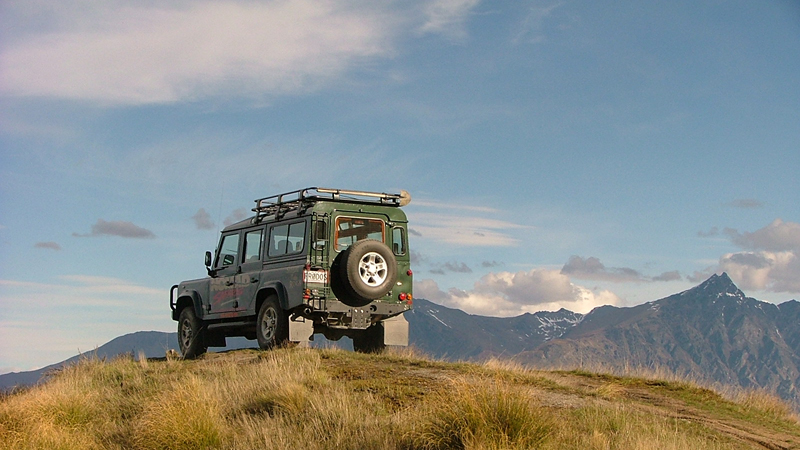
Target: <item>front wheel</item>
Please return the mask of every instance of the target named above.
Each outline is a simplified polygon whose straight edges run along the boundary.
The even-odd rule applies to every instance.
[[[288,322],[286,313],[281,307],[276,296],[273,295],[265,299],[259,310],[256,322],[256,337],[260,348],[266,350],[285,345],[288,343]]]
[[[207,346],[205,345],[201,322],[196,316],[191,306],[184,308],[179,315],[178,326],[178,338],[180,351],[185,359],[193,359],[201,355],[207,351]]]
[[[377,323],[364,330],[360,331],[357,335],[353,336],[353,347],[356,352],[365,353],[379,353],[383,352],[385,348],[384,339],[384,327],[382,323]]]

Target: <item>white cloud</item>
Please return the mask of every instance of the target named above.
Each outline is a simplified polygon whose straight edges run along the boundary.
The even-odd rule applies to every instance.
[[[754,232],[746,232],[740,233],[736,230],[726,229],[726,233],[730,236],[732,242],[744,248],[753,249],[758,249],[770,251],[791,251],[800,252],[800,224],[792,222],[785,222],[779,218],[768,225]]]
[[[585,313],[598,306],[607,304],[616,305],[622,301],[613,293],[606,290],[596,292],[571,283],[568,277],[557,270],[535,269],[527,272],[523,271],[514,273],[508,272],[489,273],[476,282],[472,290],[451,289],[446,292],[442,291],[436,282],[429,279],[414,282],[415,297],[424,298],[451,307],[457,308],[472,314],[503,317],[520,315],[524,313],[565,308],[574,312]]]
[[[161,297],[165,295],[164,290],[142,286],[128,281],[116,278],[84,275],[65,275],[57,277],[66,283],[43,283],[0,279],[0,287],[16,291],[18,296],[28,298],[31,304],[46,305],[98,305],[121,304],[131,296],[142,296]],[[9,306],[13,305],[7,297],[0,297],[0,301],[7,302]]]
[[[0,280],[0,308],[4,312],[0,318],[0,365],[18,367],[28,370],[58,362],[75,355],[80,351],[91,350],[123,334],[145,330],[170,330],[174,328],[169,313],[168,290],[149,287],[118,278],[81,275],[60,276],[55,283],[47,283],[12,280]]]
[[[746,209],[756,209],[763,208],[764,202],[757,199],[749,198],[743,199],[735,199],[727,205],[735,208]]]
[[[563,1],[547,6],[532,5],[529,9],[528,13],[523,19],[519,30],[514,37],[512,42],[517,43],[521,42],[535,44],[545,40],[545,36],[542,29],[545,21],[552,15],[554,10],[564,5]]]
[[[625,267],[606,267],[597,257],[590,257],[584,258],[573,254],[560,272],[571,277],[586,280],[608,281],[617,283],[634,282],[671,281],[680,280],[682,277],[678,271],[669,271],[653,277],[646,276],[634,269]]]
[[[435,0],[426,4],[424,7],[425,23],[418,29],[423,33],[436,33],[445,35],[453,39],[461,39],[465,38],[467,34],[465,28],[466,21],[468,16],[475,7],[479,4],[480,0]]]
[[[585,259],[579,256],[573,255],[563,267],[560,273],[581,279],[586,279],[601,280],[617,282],[644,281],[644,277],[636,270],[629,268],[607,268],[597,257],[589,257]]]
[[[727,227],[722,232],[736,245],[747,251],[727,253],[720,258],[716,267],[712,266],[687,279],[694,281],[710,273],[727,272],[734,282],[742,289],[746,289],[776,292],[800,293],[800,241],[800,224],[793,222],[786,222],[778,218],[768,225],[753,232],[741,232]],[[700,236],[717,235],[717,229],[713,228],[711,232]]]
[[[466,23],[470,13],[480,0],[416,0],[409,2],[354,0],[275,0],[269,1],[225,0],[117,1],[73,0],[46,2],[33,0],[29,2],[10,2],[4,7],[5,23],[14,23],[14,27],[6,29],[0,60],[0,91],[9,96],[49,97],[94,102],[106,105],[159,104],[219,97],[247,99],[260,104],[277,95],[308,93],[335,84],[364,64],[392,57],[401,38],[408,33],[437,34],[454,39],[466,38]]]
[[[518,230],[532,228],[528,226],[492,218],[487,218],[471,215],[453,215],[434,213],[412,212],[408,214],[413,225],[410,232],[422,239],[427,239],[453,245],[466,246],[488,246],[509,247],[519,244],[519,239],[509,234],[505,230]],[[468,212],[481,212],[478,210],[468,210]]]
[[[422,206],[430,208],[434,208],[438,210],[445,209],[464,211],[480,212],[485,213],[496,213],[500,211],[495,208],[479,205],[467,205],[455,203],[451,203],[432,200],[420,200],[414,199],[413,202],[415,206]]]
[[[800,293],[800,260],[794,252],[788,251],[780,252],[758,251],[756,252],[749,252],[729,253],[722,256],[719,263],[719,270],[727,272],[740,288],[777,292]]]
[[[257,96],[308,92],[343,74],[361,59],[388,56],[392,53],[391,37],[395,34],[395,22],[384,6],[374,7],[372,3],[296,0],[264,2],[224,1],[135,3],[131,2],[93,3],[71,2],[44,12],[53,26],[46,32],[17,37],[6,44],[0,59],[0,73],[4,93],[17,96],[41,96],[96,101],[113,104],[166,103],[218,95]]]

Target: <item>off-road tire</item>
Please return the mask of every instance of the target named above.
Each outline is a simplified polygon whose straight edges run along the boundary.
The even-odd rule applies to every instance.
[[[187,306],[181,310],[178,321],[178,342],[181,353],[185,359],[193,359],[201,355],[206,352],[208,347],[205,343],[204,334],[201,321],[196,316],[191,306]]]
[[[397,278],[397,264],[396,259],[388,246],[377,240],[368,239],[359,241],[353,244],[341,255],[340,276],[349,297],[340,299],[349,306],[363,306],[387,294],[393,287]]]
[[[288,344],[288,317],[285,311],[281,307],[276,296],[272,295],[264,300],[258,312],[256,323],[256,338],[261,349],[268,350]]]
[[[384,337],[384,327],[382,323],[377,323],[353,336],[353,347],[356,352],[365,353],[381,353],[385,350]]]

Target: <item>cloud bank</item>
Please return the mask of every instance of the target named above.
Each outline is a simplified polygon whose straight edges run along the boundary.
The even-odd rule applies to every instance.
[[[693,281],[711,272],[726,271],[741,288],[777,292],[800,293],[800,223],[786,222],[779,218],[768,225],[753,232],[740,232],[734,229],[727,228],[723,231],[732,243],[746,251],[727,253],[720,258],[717,267],[712,267],[689,278]]]
[[[414,286],[415,295],[449,307],[457,308],[472,314],[505,317],[546,310],[554,311],[563,308],[576,312],[585,313],[598,306],[619,304],[621,300],[612,292],[605,290],[596,292],[571,283],[569,277],[557,270],[535,269],[530,271],[489,273],[477,281],[472,290],[451,289],[446,292],[440,289],[437,283],[431,279],[415,281]]]
[[[645,276],[635,269],[623,267],[618,268],[614,267],[607,268],[597,257],[591,257],[583,258],[579,256],[573,255],[561,269],[561,273],[577,279],[616,282],[618,283],[629,282],[673,281],[683,279],[678,271],[669,271],[653,277]]]
[[[465,206],[458,213],[452,214],[441,213],[417,212],[410,213],[414,224],[408,233],[417,237],[451,245],[475,247],[509,247],[517,245],[520,240],[513,234],[521,230],[531,229],[532,227],[498,219],[496,217],[502,216],[503,212],[487,209],[477,210],[469,206]],[[420,202],[423,207],[430,208],[436,208],[436,204]],[[481,217],[482,212],[493,217]],[[451,210],[459,207],[450,205]]]
[[[261,99],[276,95],[305,93],[333,83],[365,62],[392,57],[398,39],[408,30],[416,28],[426,34],[461,35],[465,16],[478,0],[438,0],[396,5],[392,2],[310,0],[250,1],[189,1],[141,2],[127,1],[103,2],[68,0],[54,4],[12,5],[5,9],[15,23],[13,39],[7,39],[0,57],[0,88],[6,95],[48,97],[122,105],[159,104],[195,100],[218,96]]]

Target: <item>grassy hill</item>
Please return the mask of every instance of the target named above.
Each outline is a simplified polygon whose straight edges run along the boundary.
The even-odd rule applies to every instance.
[[[755,392],[724,396],[689,382],[606,375],[582,371],[536,371],[497,361],[480,364],[438,362],[403,351],[371,356],[338,350],[284,349],[271,352],[244,350],[209,354],[197,361],[120,358],[110,361],[87,360],[56,373],[47,383],[0,398],[0,448],[91,449],[95,448],[184,449],[213,448],[256,449],[615,449],[777,449],[800,448],[800,424],[787,405],[772,397]]]

